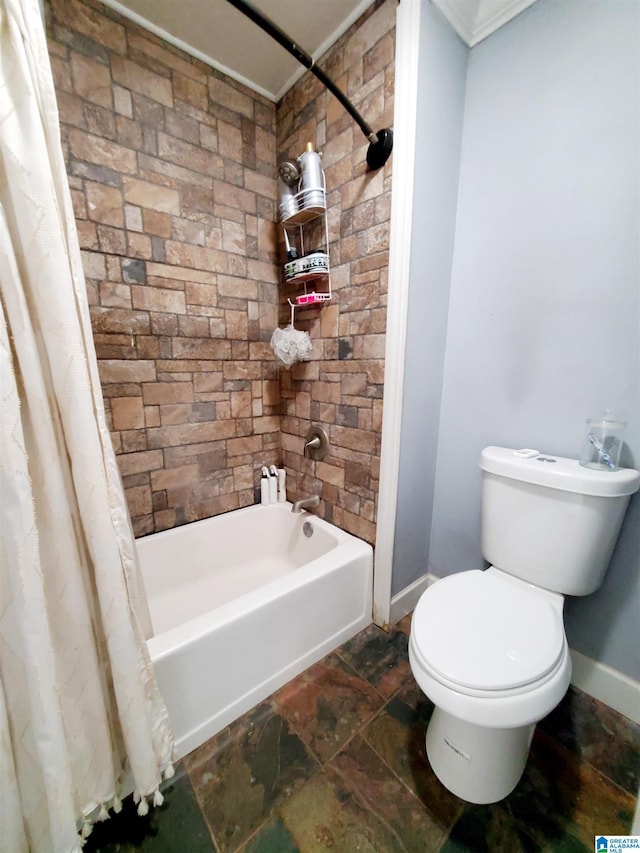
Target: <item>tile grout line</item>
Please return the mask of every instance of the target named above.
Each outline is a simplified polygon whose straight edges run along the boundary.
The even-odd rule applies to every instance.
[[[214,847],[215,853],[222,853],[216,837],[208,819],[198,791],[191,778],[188,768],[185,763],[185,772],[186,774],[195,797],[198,808],[207,828],[211,840]]]
[[[328,759],[327,764],[331,763],[331,769],[338,774],[346,786],[368,810],[372,812],[390,831],[397,838],[396,833],[368,800],[362,796],[333,762],[337,755],[347,747],[350,742],[354,740],[359,735],[380,761],[388,772],[421,807],[428,809],[428,805],[409,786],[388,763],[366,736],[365,731],[375,719],[379,718],[392,700],[396,699],[401,691],[411,679],[410,674],[384,702],[380,709],[376,712],[354,732],[352,736]],[[445,844],[453,827],[464,809],[462,805],[459,811],[449,827],[442,827],[442,838],[438,846],[438,851]],[[397,839],[401,845],[405,849],[401,840]]]
[[[413,798],[421,802],[416,795],[386,762],[364,736],[364,729],[369,725],[381,714],[388,704],[405,685],[406,681],[395,690],[391,696],[387,699],[366,679],[352,666],[340,656],[342,661],[347,664],[356,675],[376,690],[377,694],[384,700],[382,706],[368,718],[324,761],[316,754],[294,722],[285,716],[285,718],[319,765],[318,770],[305,780],[303,787],[320,772],[325,772],[328,765],[339,776],[345,786],[367,811],[372,813],[388,830],[400,845],[402,849],[407,849],[395,831],[366,798],[364,798],[343,773],[332,763],[338,754],[344,750],[357,736],[361,736],[364,741],[380,760],[393,777],[410,793]],[[273,818],[273,814],[250,836],[253,837]],[[443,843],[448,836],[448,831],[443,830],[444,834]],[[279,712],[283,712],[276,700],[274,700]],[[238,853],[243,848],[236,848],[232,853]]]
[[[598,778],[602,780],[622,795],[632,798],[635,804],[638,795],[629,791],[597,767],[590,761],[582,756],[578,750],[573,750],[552,732],[542,729],[539,734],[548,737],[561,752],[570,760],[574,761],[578,764],[589,768]]]
[[[321,772],[324,768],[322,763],[295,725],[283,712],[282,708],[277,701],[274,693],[263,702],[270,704],[273,714],[279,716],[294,732],[301,741],[310,757],[316,765],[314,771],[305,779],[301,789],[305,787],[307,783]],[[228,853],[238,853],[244,849],[250,842],[256,836],[271,822],[276,818],[281,820],[279,812],[280,805],[276,804],[260,824],[240,845],[229,850]]]
[[[430,807],[422,799],[407,783],[389,764],[363,732],[362,735],[364,741],[389,771],[400,783],[407,792],[424,807],[428,809]],[[467,806],[461,805],[458,812],[449,827],[443,828],[444,838],[442,842],[443,844],[448,837],[456,822]],[[385,709],[390,701],[398,697],[398,695],[403,688],[407,684],[409,679],[406,680],[392,695],[384,706],[380,710],[369,722],[373,722]],[[368,727],[368,724],[362,728]]]
[[[374,805],[351,784],[348,779],[337,767],[332,766],[332,770],[337,773],[343,783],[352,793],[361,805],[365,807],[367,811],[372,813],[391,834],[404,851],[407,849],[398,834],[384,817],[380,815]],[[397,775],[389,768],[394,776]]]
[[[331,762],[343,751],[359,734],[391,774],[414,798],[421,802],[415,794],[378,753],[364,736],[364,729],[374,721],[383,711],[391,700],[406,686],[411,676],[407,677],[394,691],[390,696],[386,697],[348,661],[336,650],[328,655],[335,654],[350,671],[366,684],[371,687],[382,701],[382,705],[374,713],[361,723],[355,731],[325,760],[321,759],[317,754],[293,719],[287,715],[275,696],[269,697],[268,701],[274,712],[279,714],[292,729],[299,738],[317,765],[316,769],[304,782],[303,787],[320,773],[324,772],[327,766],[331,764],[331,769],[339,775],[345,785],[360,802],[386,826],[396,839],[400,842],[395,833],[370,805],[338,770]],[[281,819],[277,806],[241,845],[228,852],[238,853],[275,818]],[[446,830],[444,840],[447,836]]]

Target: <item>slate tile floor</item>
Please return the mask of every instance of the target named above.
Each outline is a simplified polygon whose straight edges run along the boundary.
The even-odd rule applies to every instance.
[[[166,853],[312,853],[316,851],[386,853],[475,853],[480,851],[574,853],[594,850],[594,834],[629,834],[640,777],[640,727],[572,687],[560,706],[538,726],[525,774],[514,792],[503,802],[488,806],[472,806],[449,793],[434,776],[425,757],[424,734],[432,707],[413,682],[407,658],[409,616],[389,635],[372,625],[186,757],[172,780],[164,786],[165,804],[139,819],[129,801],[120,815],[95,827],[84,851]]]

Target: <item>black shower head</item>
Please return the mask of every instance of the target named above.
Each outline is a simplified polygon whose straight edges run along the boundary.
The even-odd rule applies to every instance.
[[[375,134],[376,140],[370,143],[366,156],[367,164],[370,170],[376,170],[382,167],[388,159],[393,149],[393,132],[389,129],[382,129]]]

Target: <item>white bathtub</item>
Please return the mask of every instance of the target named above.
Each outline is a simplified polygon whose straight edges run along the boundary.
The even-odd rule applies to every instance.
[[[290,503],[262,507],[257,505],[141,538],[137,543],[154,631],[148,647],[175,732],[178,758],[188,753],[295,676],[372,622],[372,546],[308,513],[292,514]],[[313,529],[309,538],[302,529],[307,521]]]

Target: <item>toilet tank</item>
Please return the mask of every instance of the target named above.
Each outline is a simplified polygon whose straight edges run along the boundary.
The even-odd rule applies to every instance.
[[[484,557],[495,567],[540,587],[567,595],[588,595],[599,587],[605,575],[631,494],[637,491],[640,484],[640,474],[637,470],[597,471],[580,466],[577,460],[537,453],[491,446],[482,451],[480,465],[482,472],[482,549]]]

